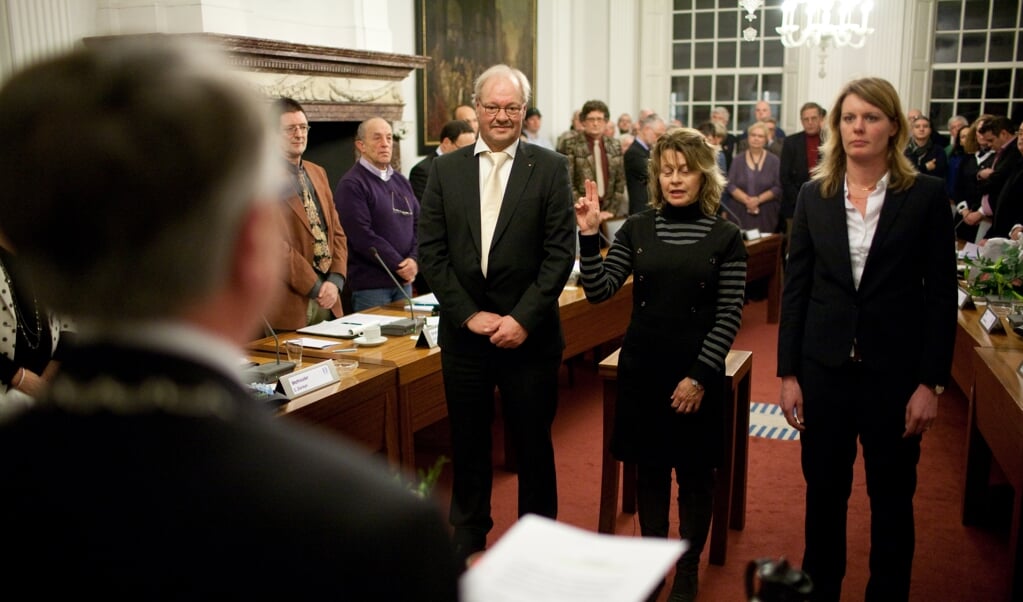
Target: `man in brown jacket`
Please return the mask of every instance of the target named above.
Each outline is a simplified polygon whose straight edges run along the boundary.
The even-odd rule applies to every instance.
[[[292,330],[342,315],[341,296],[347,273],[347,238],[340,224],[326,172],[321,166],[301,159],[307,146],[310,127],[304,110],[298,102],[289,98],[280,98],[274,104],[279,117],[280,131],[289,185],[283,193],[282,210],[288,269],[285,275],[286,290],[275,310],[268,319],[274,329]]]

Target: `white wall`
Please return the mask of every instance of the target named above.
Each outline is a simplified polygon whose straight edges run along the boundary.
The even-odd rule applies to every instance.
[[[155,31],[172,32],[213,32],[310,44],[415,55],[415,0],[148,0],[0,0],[0,80],[14,69],[53,52],[67,48],[86,36]],[[607,101],[613,118],[624,111],[634,115],[644,107],[666,115],[670,82],[671,0],[537,0],[537,58],[534,103],[544,114],[542,134],[554,138],[568,126],[572,112],[592,98]],[[914,23],[932,23],[936,0],[910,0],[906,2],[877,2],[871,22],[876,31],[863,49],[830,49],[826,63],[826,78],[818,78],[818,50],[809,48],[786,50],[785,105],[778,118],[786,131],[799,131],[798,106],[810,99],[829,107],[842,83],[853,77],[870,74],[887,78],[899,89],[907,106],[924,107],[930,80],[930,27],[914,27]],[[417,113],[416,80],[414,72],[400,86],[405,103],[404,122],[415,123]],[[406,139],[400,145],[406,171],[418,160],[416,140]]]

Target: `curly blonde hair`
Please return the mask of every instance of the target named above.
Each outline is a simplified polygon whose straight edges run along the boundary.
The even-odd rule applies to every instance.
[[[717,165],[716,158],[717,149],[709,143],[701,132],[692,128],[676,127],[670,129],[655,142],[651,151],[648,173],[649,206],[659,210],[666,205],[659,181],[662,164],[662,156],[667,152],[674,151],[680,153],[685,159],[689,170],[698,172],[703,176],[698,196],[698,201],[702,212],[708,216],[716,216],[726,183],[725,179]]]

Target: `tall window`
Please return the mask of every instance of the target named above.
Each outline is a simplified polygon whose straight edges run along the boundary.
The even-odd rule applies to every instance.
[[[754,121],[754,106],[758,100],[766,100],[772,105],[774,117],[780,116],[784,49],[775,28],[781,25],[781,0],[767,0],[764,7],[756,12],[757,17],[752,23],[745,19],[746,11],[739,8],[737,0],[674,0],[673,12],[672,77],[669,118],[677,119],[685,125],[694,126],[709,119],[712,107],[721,105],[727,108],[731,116],[730,131],[738,133]],[[751,26],[757,30],[757,40],[749,42],[742,40],[743,30]]]
[[[929,113],[934,126],[947,134],[947,119],[960,114],[972,121],[983,113],[1008,116],[1016,122],[1023,118],[1023,69],[1018,66],[1023,59],[1023,37],[1020,30],[1023,20],[1020,0],[938,0],[933,57],[933,71]]]

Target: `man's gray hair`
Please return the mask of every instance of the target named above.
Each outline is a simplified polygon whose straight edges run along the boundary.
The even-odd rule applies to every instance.
[[[0,228],[34,273],[42,297],[51,309],[102,322],[170,316],[220,286],[229,268],[239,224],[256,199],[276,199],[280,154],[267,106],[251,88],[232,76],[222,56],[205,46],[159,35],[107,40],[37,64],[12,77],[0,91],[0,187],[7,197],[0,205]]]
[[[521,101],[524,107],[527,106],[531,98],[531,85],[526,75],[520,70],[504,64],[499,64],[491,67],[484,71],[475,81],[473,98],[474,102],[480,102],[483,87],[487,81],[496,76],[502,76],[510,79],[516,83],[521,93]]]
[[[723,114],[726,120],[730,118],[730,113],[728,109],[723,106],[716,106],[712,108],[711,115],[719,114]]]

